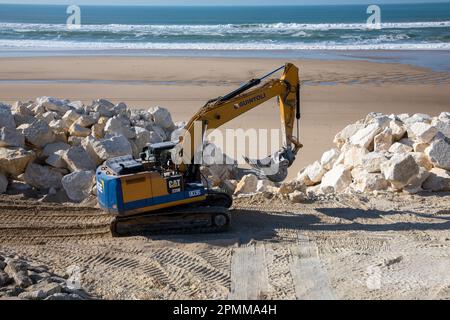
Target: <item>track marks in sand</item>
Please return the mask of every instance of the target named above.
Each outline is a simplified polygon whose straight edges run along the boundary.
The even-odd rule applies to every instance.
[[[247,299],[251,300],[258,299],[318,299],[325,300],[336,299],[327,274],[327,271],[318,254],[317,245],[306,236],[298,235],[297,244],[283,245],[275,243],[253,244],[233,249],[231,272],[231,290],[228,299]]]

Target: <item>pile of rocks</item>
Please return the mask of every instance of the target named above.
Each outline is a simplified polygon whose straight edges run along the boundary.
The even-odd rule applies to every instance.
[[[90,105],[47,97],[41,97],[29,102],[17,102],[12,106],[0,103],[0,193],[24,193],[36,190],[45,195],[45,200],[64,199],[80,203],[91,194],[95,194],[94,181],[96,167],[108,158],[125,155],[132,155],[137,157],[147,143],[156,143],[170,140],[172,135],[185,126],[184,122],[175,124],[166,108],[156,107],[149,110],[131,110],[123,103],[115,104],[103,99],[95,100]]]
[[[33,300],[85,300],[93,298],[83,290],[76,288],[65,278],[57,275],[50,272],[47,267],[39,264],[27,262],[19,257],[0,254],[0,300],[6,298],[15,298]]]
[[[443,191],[450,191],[450,112],[444,112],[435,118],[425,114],[416,114],[386,115],[379,113],[371,113],[364,119],[349,125],[336,135],[334,139],[335,148],[325,152],[321,159],[301,170],[294,181],[282,184],[279,188],[257,180],[256,177],[245,176],[238,184],[235,193],[245,193],[263,191],[289,196],[296,203],[304,198],[319,195],[339,193],[364,193],[399,192],[416,193],[422,191],[438,192]]]

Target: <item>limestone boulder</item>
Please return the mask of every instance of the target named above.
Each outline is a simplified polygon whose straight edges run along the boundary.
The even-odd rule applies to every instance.
[[[404,187],[403,191],[413,194],[417,193],[423,190],[422,187],[423,183],[428,179],[431,173],[422,167],[419,168],[419,173],[412,178],[409,182],[408,185]]]
[[[413,147],[406,144],[404,144],[400,142],[396,142],[389,148],[389,152],[395,154],[403,153],[407,153],[413,151]]]
[[[105,134],[116,135],[122,135],[128,139],[132,139],[135,138],[136,134],[133,128],[132,128],[118,117],[114,117],[109,119],[106,123],[104,130]]]
[[[386,180],[387,180],[397,189],[401,189],[406,186],[413,177],[419,173],[419,167],[416,162],[413,156],[409,154],[396,154],[388,161],[384,162],[381,166],[381,170]]]
[[[387,190],[389,188],[390,184],[381,173],[372,173],[364,172],[364,174],[359,174],[357,178],[352,185],[353,190],[364,193],[368,193],[370,192]]]
[[[369,173],[376,173],[381,172],[381,164],[388,160],[384,154],[377,152],[370,152],[372,153],[365,154],[362,159],[362,167]]]
[[[33,161],[35,158],[34,152],[25,150],[25,149],[18,147],[12,148],[0,148],[0,171],[11,175],[15,178],[24,172],[29,162]]]
[[[421,122],[417,122],[412,124],[408,127],[407,133],[408,131],[408,137],[414,139],[415,142],[424,143],[429,143],[435,137],[438,132],[437,128],[429,124]]]
[[[65,163],[64,156],[65,150],[59,150],[49,155],[45,161],[45,163],[55,168],[64,169],[65,169],[68,167],[66,161]]]
[[[379,134],[383,129],[380,125],[376,123],[371,123],[373,124],[369,124],[366,128],[361,129],[352,136],[350,137],[349,142],[351,145],[358,146],[362,148],[369,149],[367,150],[373,149],[373,145],[375,136]]]
[[[448,138],[450,138],[450,120],[445,120],[445,118],[438,117],[440,118],[434,118],[431,124],[434,127],[445,136]]]
[[[414,143],[413,148],[414,152],[421,152],[419,153],[425,152],[425,150],[431,145],[428,143]]]
[[[113,136],[113,137],[96,141],[91,144],[93,148],[98,157],[104,161],[108,159],[120,156],[128,155],[132,155],[132,148],[130,142],[123,136]]]
[[[97,140],[93,137],[92,136],[88,136],[82,140],[81,145],[87,153],[91,159],[93,161],[92,162],[96,164],[96,166],[100,165],[103,161],[97,154],[94,148],[94,144]]]
[[[359,165],[362,165],[362,162],[364,157],[368,152],[367,148],[363,148],[356,146],[347,146],[349,147],[344,147],[342,151],[344,155],[343,164],[348,166],[355,167]]]
[[[325,168],[326,170],[330,170],[333,166],[335,162],[339,156],[340,155],[340,151],[334,148],[327,151],[323,154],[321,158],[320,163],[324,169]]]
[[[11,110],[11,106],[1,103],[0,104],[0,127],[3,127],[11,129],[15,129],[16,125],[14,117]]]
[[[356,124],[351,124],[347,126],[335,136],[334,141],[333,141],[338,148],[341,148],[348,140],[351,137],[357,132],[365,127],[365,125],[361,123],[354,123]]]
[[[61,188],[61,180],[63,176],[60,172],[48,166],[44,166],[34,163],[30,163],[27,167],[25,172],[23,176],[23,180],[28,184],[38,189]]]
[[[148,110],[151,115],[155,124],[165,130],[173,131],[176,128],[170,113],[166,108],[158,106]]]
[[[235,190],[235,191],[234,195],[255,193],[257,189],[258,179],[255,175],[249,174],[243,177],[239,182]]]
[[[450,172],[446,170],[439,168],[434,168],[430,170],[430,174],[423,184],[423,189],[430,191],[436,192],[443,191],[450,191]]]
[[[93,116],[87,115],[81,115],[74,123],[84,128],[91,128],[96,122],[96,121]]]
[[[87,153],[83,147],[79,146],[72,146],[71,148],[65,151],[64,150],[63,159],[67,165],[67,166],[71,172],[80,171],[88,171],[96,169],[96,164],[92,160],[88,153]]]
[[[414,124],[419,122],[422,123],[431,123],[432,119],[429,115],[420,113],[417,113],[412,116],[404,120],[404,123],[408,125]]]
[[[374,151],[377,152],[387,152],[392,145],[394,137],[393,139],[392,129],[390,128],[385,128],[382,132],[376,135],[374,139]]]
[[[89,197],[92,187],[95,183],[95,171],[76,171],[67,175],[62,178],[62,185],[69,199],[75,202],[80,202]]]
[[[114,114],[113,110],[114,108],[114,104],[104,99],[100,99],[93,102],[93,111],[98,112],[101,117],[105,117],[109,118],[113,116]]]
[[[25,137],[17,130],[15,128],[1,127],[0,130],[0,147],[24,147],[25,145]]]
[[[16,129],[24,136],[26,141],[32,145],[36,147],[41,148],[50,143],[54,142],[56,138],[53,132],[49,126],[45,121],[37,120],[30,124],[23,124]]]
[[[326,172],[326,171],[322,166],[319,161],[317,161],[307,167],[306,167],[305,171],[310,181],[311,181],[316,184],[321,182],[322,178]]]
[[[450,170],[450,143],[445,139],[440,139],[434,141],[425,151],[426,154],[435,167],[438,167],[443,169]]]
[[[322,179],[321,187],[320,188],[323,193],[339,193],[344,191],[352,182],[351,167],[341,164],[336,166],[331,170],[326,173]]]
[[[306,170],[304,170],[299,172],[296,178],[296,180],[299,184],[307,186],[313,186],[317,183],[315,183],[310,179]]]
[[[390,128],[392,133],[393,141],[394,142],[398,141],[404,137],[406,133],[406,128],[401,120],[392,120],[389,125],[389,129]],[[407,115],[408,117],[410,116],[408,115]]]
[[[265,192],[269,190],[270,188],[275,187],[274,183],[272,181],[268,180],[259,180],[257,183],[256,192]]]
[[[432,169],[433,167],[433,165],[429,159],[426,155],[426,154],[419,152],[411,152],[410,155],[412,155],[418,165],[428,171]]]
[[[91,134],[91,130],[88,128],[83,127],[75,122],[75,123],[72,124],[69,129],[69,134],[72,136],[84,138],[90,135]]]
[[[61,100],[51,97],[41,97],[36,99],[36,101],[38,105],[43,107],[48,111],[53,111],[63,115],[68,111],[70,110],[70,107],[64,102],[66,101]]]

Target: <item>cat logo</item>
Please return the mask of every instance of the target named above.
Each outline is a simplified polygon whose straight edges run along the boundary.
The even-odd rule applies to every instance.
[[[178,176],[179,177],[174,177],[167,180],[167,184],[168,190],[170,194],[177,193],[182,191],[182,178]]]

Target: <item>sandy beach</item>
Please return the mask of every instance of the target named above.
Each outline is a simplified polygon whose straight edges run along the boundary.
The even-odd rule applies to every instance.
[[[148,108],[158,105],[165,106],[171,111],[175,121],[187,120],[209,99],[228,93],[245,81],[264,74],[283,64],[286,60],[243,58],[111,57],[50,57],[0,58],[0,101],[11,103],[17,100],[25,101],[45,95],[89,102],[97,98],[105,98],[117,102],[123,101],[132,108]],[[299,169],[317,159],[331,144],[334,134],[347,124],[362,118],[369,112],[399,113],[415,113],[420,112],[436,115],[443,111],[450,111],[450,74],[443,72],[435,72],[428,69],[399,64],[357,61],[289,60],[300,67],[300,76],[303,83],[302,102],[301,138],[304,148],[290,172],[292,178]],[[256,128],[279,128],[277,105],[274,100],[231,122],[227,127],[236,128],[249,128],[249,123]]]

